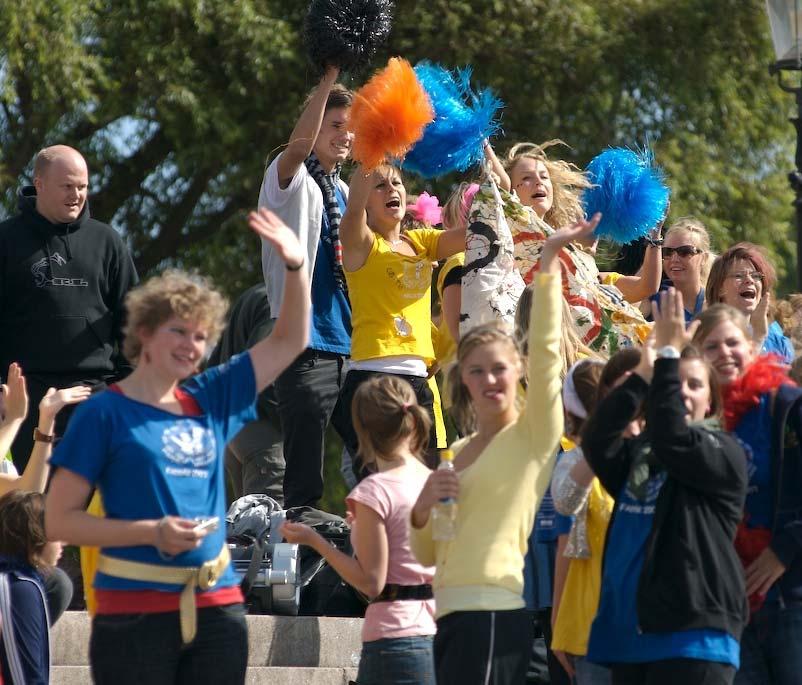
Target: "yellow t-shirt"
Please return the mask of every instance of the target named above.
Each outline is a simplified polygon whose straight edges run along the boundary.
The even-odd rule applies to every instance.
[[[85,597],[87,610],[90,616],[94,616],[96,609],[96,598],[93,583],[98,564],[100,551],[99,547],[80,546],[80,561],[83,579]],[[87,509],[88,513],[101,518],[106,517],[99,490],[95,490],[93,496]]]
[[[533,317],[540,325],[529,327],[529,377],[539,379],[528,386],[526,405],[516,421],[496,434],[482,453],[469,467],[459,472],[460,491],[457,504],[456,538],[447,542],[432,541],[431,518],[423,529],[410,528],[410,545],[419,562],[426,566],[437,565],[433,585],[437,618],[455,611],[484,611],[523,608],[523,563],[537,507],[549,483],[554,458],[563,428],[560,370],[562,364],[559,349],[562,296],[560,276],[537,274],[533,303]],[[463,438],[453,445],[457,455],[468,440]]]
[[[591,625],[597,613],[601,584],[603,551],[606,533],[614,503],[613,499],[603,488],[598,479],[594,477],[589,495],[587,518],[587,535],[591,553],[590,557],[585,559],[571,558],[555,622],[551,646],[553,650],[559,650],[575,655],[583,656],[587,653],[588,641]]]
[[[363,266],[354,271],[345,271],[352,309],[352,339],[351,360],[358,361],[392,356],[407,355],[421,357],[428,366],[435,358],[431,333],[431,289],[432,263],[435,259],[441,231],[437,229],[413,229],[404,234],[416,251],[416,256],[412,257],[395,253],[384,239],[374,232],[374,241],[369,255]]]

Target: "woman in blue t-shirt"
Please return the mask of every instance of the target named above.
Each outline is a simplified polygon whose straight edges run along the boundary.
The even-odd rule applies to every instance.
[[[615,496],[615,508],[607,534],[599,609],[591,630],[587,659],[610,666],[613,685],[648,685],[688,683],[725,685],[731,683],[739,663],[739,641],[747,613],[742,566],[732,543],[742,512],[748,482],[744,451],[731,436],[709,425],[708,420],[720,412],[721,402],[714,374],[688,343],[681,295],[672,289],[663,293],[655,316],[656,359],[648,346],[633,374],[601,402],[583,431],[583,450],[587,460],[607,491]],[[628,440],[622,436],[626,425],[641,412],[645,412],[645,429],[640,436]]]
[[[247,661],[247,633],[239,581],[230,564],[224,531],[225,504],[223,449],[245,423],[255,418],[255,397],[307,346],[310,300],[303,250],[293,232],[267,209],[249,215],[250,228],[270,243],[286,264],[285,295],[272,335],[225,363],[194,376],[220,330],[226,305],[223,297],[199,278],[170,270],[130,292],[126,299],[127,319],[123,352],[136,367],[128,377],[80,405],[51,461],[56,471],[47,497],[46,523],[49,538],[102,548],[94,583],[97,602],[90,643],[92,675],[95,683],[244,683]],[[107,516],[99,519],[86,513],[85,507],[94,488],[99,490]]]

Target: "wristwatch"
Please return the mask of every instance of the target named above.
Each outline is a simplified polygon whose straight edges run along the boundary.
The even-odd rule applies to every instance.
[[[663,238],[653,238],[647,236],[645,239],[648,246],[657,247],[662,247],[664,242]]]
[[[47,434],[41,431],[36,427],[33,432],[33,440],[36,441],[48,443],[53,443],[55,438],[55,434]]]
[[[656,353],[658,359],[680,359],[680,351],[675,347],[671,345],[667,345],[658,349]]]

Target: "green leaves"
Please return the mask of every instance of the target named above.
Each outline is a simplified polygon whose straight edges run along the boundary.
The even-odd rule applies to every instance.
[[[255,205],[266,159],[285,143],[304,97],[315,81],[299,39],[306,3],[271,0],[5,0],[0,6],[0,192],[7,212],[14,212],[16,186],[27,179],[33,154],[45,144],[64,141],[86,152],[92,174],[92,214],[114,223],[127,237],[142,272],[173,262],[207,271],[233,294],[260,278],[258,241],[247,234],[241,212]],[[502,118],[505,138],[494,142],[501,153],[514,142],[560,137],[573,147],[565,154],[582,167],[605,146],[651,143],[673,186],[672,218],[692,213],[710,225],[718,249],[745,237],[768,246],[781,272],[792,272],[791,195],[785,176],[793,165],[794,130],[785,120],[795,104],[769,77],[766,66],[773,58],[762,0],[427,0],[396,0],[395,25],[377,67],[392,55],[437,61],[451,67],[473,64],[477,82],[493,87],[507,105]],[[447,197],[453,177],[426,185],[408,178],[412,191],[428,189]]]

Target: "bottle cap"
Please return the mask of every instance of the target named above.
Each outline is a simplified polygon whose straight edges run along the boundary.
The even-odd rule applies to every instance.
[[[449,461],[449,462],[454,460],[454,454],[453,450],[449,449],[445,449],[441,451],[440,456],[441,461]]]

